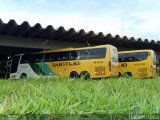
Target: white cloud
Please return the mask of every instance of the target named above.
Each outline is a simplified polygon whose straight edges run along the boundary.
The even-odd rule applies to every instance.
[[[133,14],[132,14],[126,19],[124,24],[127,35],[132,34],[132,36],[136,37],[140,37],[144,39],[155,39],[155,40],[159,39],[160,35],[159,37],[160,27],[160,16],[158,15],[158,11],[155,11],[153,15],[153,11],[142,11],[140,12],[136,12]]]

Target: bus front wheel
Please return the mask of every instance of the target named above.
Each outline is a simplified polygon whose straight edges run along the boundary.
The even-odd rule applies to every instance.
[[[77,72],[73,71],[71,72],[69,77],[72,78],[79,78],[79,76]]]
[[[90,79],[90,75],[87,71],[83,71],[80,73],[80,77],[86,79]]]
[[[22,73],[20,77],[22,79],[26,79],[27,77],[28,76],[24,73]]]
[[[132,73],[130,72],[128,72],[124,73],[128,76],[126,77],[132,77]]]

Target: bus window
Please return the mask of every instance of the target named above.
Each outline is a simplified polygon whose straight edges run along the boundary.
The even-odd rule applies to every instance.
[[[129,53],[125,55],[124,62],[132,62],[137,60],[137,54],[135,53]]]
[[[118,57],[119,61],[120,62],[130,62],[139,61],[147,59],[148,55],[148,52],[141,52],[139,53],[132,53],[120,54],[118,55],[119,59]]]
[[[29,54],[31,55],[27,54],[29,55],[23,55],[21,61],[22,65],[24,63],[35,63],[42,62],[43,58],[43,54]]]
[[[77,55],[76,51],[70,51],[69,54],[69,59],[74,60],[76,59]]]
[[[92,49],[80,50],[80,59],[100,59],[105,58],[106,54],[106,48],[94,48],[96,49]]]
[[[66,52],[59,52],[57,55],[58,60],[63,61],[64,60],[68,60],[68,53]]]
[[[69,54],[69,58],[70,60],[74,60],[79,59],[79,51],[70,51]]]
[[[56,52],[52,53],[50,53],[50,61],[57,61],[58,59],[58,53]]]
[[[119,54],[118,57],[118,61],[120,62],[124,62],[124,60],[125,56],[123,54]]]
[[[44,57],[43,54],[32,54],[31,57],[31,63],[35,63],[42,62],[44,58],[42,57]]]
[[[145,60],[148,58],[148,52],[140,52],[142,53],[138,53],[137,59],[138,61]]]
[[[31,55],[22,55],[21,62],[21,64],[28,63],[32,62],[31,61]]]
[[[97,48],[95,49],[90,49],[90,59],[96,59],[99,58],[97,59],[105,58],[106,54],[106,48]]]
[[[44,63],[45,62],[49,62],[51,57],[51,53],[47,53],[43,54]]]
[[[90,58],[89,57],[89,52],[86,50],[81,50],[79,51],[80,53],[80,58],[81,60],[86,59]]]

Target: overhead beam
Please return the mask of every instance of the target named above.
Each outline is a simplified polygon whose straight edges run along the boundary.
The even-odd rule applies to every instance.
[[[67,47],[80,47],[87,46],[87,44],[77,43],[63,41],[55,40],[42,39],[28,38],[18,37],[10,36],[0,35],[0,46],[16,47],[32,48],[43,49],[55,49]]]

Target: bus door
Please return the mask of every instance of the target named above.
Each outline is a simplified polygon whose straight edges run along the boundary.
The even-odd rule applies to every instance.
[[[10,74],[10,78],[15,79],[17,78],[18,72],[18,67],[21,57],[21,55],[17,55],[13,57],[11,65]]]

